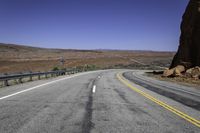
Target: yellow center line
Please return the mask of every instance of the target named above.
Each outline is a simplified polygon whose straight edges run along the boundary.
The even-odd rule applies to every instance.
[[[175,114],[179,116],[184,119],[200,128],[200,121],[182,112],[167,104],[159,100],[147,93],[131,85],[129,81],[124,78],[123,77],[122,75],[118,73],[117,76],[117,77],[121,82],[134,91],[149,99],[150,100],[166,109]]]

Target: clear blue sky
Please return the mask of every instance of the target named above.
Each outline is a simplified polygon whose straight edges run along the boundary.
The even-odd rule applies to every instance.
[[[177,50],[180,33],[180,24],[182,15],[189,0],[0,0],[0,42],[7,43],[23,44],[33,46],[52,48],[64,48],[87,49],[119,49],[142,50],[166,50],[173,51]]]

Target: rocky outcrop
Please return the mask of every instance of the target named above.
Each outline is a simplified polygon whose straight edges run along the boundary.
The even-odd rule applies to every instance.
[[[197,66],[200,66],[200,0],[190,0],[188,5],[182,18],[181,29],[180,44],[178,50],[178,51],[174,57],[170,68],[173,68],[177,66],[178,65],[182,65],[186,67],[186,69]]]
[[[196,79],[199,78],[200,72],[199,73],[200,70],[198,66],[200,66],[200,0],[190,0],[184,14],[182,18],[180,42],[178,50],[172,61],[170,68],[164,71],[163,76],[167,77],[172,76],[182,76],[183,73],[185,75],[183,76],[189,75],[189,77],[196,78]]]

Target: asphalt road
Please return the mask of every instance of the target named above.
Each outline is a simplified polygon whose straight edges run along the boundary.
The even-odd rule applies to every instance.
[[[191,107],[200,111],[200,90],[197,88],[190,87],[168,82],[164,81],[157,80],[148,76],[143,76],[146,74],[142,71],[135,71],[131,72],[127,71],[129,72],[124,72],[123,75],[125,77],[131,81],[145,88],[158,93],[159,94],[163,95],[179,102],[186,105]]]
[[[0,133],[81,133],[127,133],[200,133],[200,112],[199,110],[157,92],[144,87],[126,79],[121,74],[119,74],[127,70],[108,70],[104,71],[87,72],[69,76],[63,76],[52,79],[41,80],[3,88],[0,89]]]

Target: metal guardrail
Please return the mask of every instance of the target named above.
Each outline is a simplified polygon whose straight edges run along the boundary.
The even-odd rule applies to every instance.
[[[31,80],[32,82],[32,77],[37,76],[38,76],[38,80],[39,78],[40,80],[41,76],[45,76],[45,78],[48,78],[48,75],[51,75],[51,77],[56,76],[64,75],[69,74],[73,74],[78,72],[82,72],[79,70],[74,69],[70,69],[68,70],[60,70],[56,71],[40,72],[29,73],[15,74],[10,74],[12,75],[6,74],[5,76],[5,74],[0,76],[0,81],[3,81],[4,82],[4,86],[9,86],[9,85],[8,81],[11,80],[17,80],[17,78],[19,83],[20,83],[24,82],[22,80],[23,78],[27,78],[28,77],[30,82]]]

